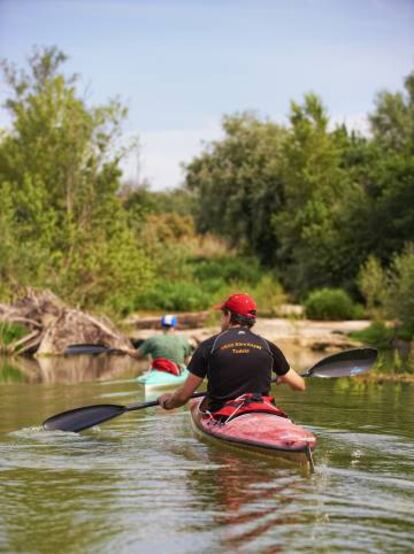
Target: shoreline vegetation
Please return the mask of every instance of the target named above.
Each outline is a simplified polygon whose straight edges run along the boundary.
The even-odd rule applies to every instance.
[[[29,289],[26,295],[13,305],[0,305],[0,353],[12,356],[21,355],[34,356],[44,364],[58,356],[67,356],[67,347],[77,344],[101,345],[120,356],[134,357],[134,345],[160,331],[159,315],[129,316],[119,328],[107,318],[101,318],[70,308],[49,291],[36,291]],[[284,350],[299,352],[303,352],[303,358],[318,360],[322,353],[329,353],[370,344],[379,347],[380,353],[375,369],[359,379],[381,383],[385,381],[414,382],[414,373],[410,370],[413,353],[409,342],[401,340],[397,343],[386,342],[383,334],[379,345],[377,330],[374,342],[372,330],[376,323],[369,320],[311,320],[306,318],[302,307],[298,305],[284,305],[279,308],[284,317],[259,317],[255,326],[255,331],[275,342]],[[178,313],[179,332],[187,336],[191,343],[195,346],[218,331],[217,313],[207,311]],[[393,335],[391,326],[385,328],[389,340]]]
[[[8,91],[4,105],[10,115],[10,127],[0,129],[0,301],[3,311],[0,324],[1,342],[17,353],[63,353],[68,343],[101,341],[128,354],[134,346],[122,331],[126,322],[136,313],[184,313],[205,312],[232,292],[245,290],[257,300],[259,314],[267,318],[283,318],[305,344],[306,334],[323,323],[369,321],[367,326],[321,339],[319,349],[359,342],[377,347],[384,353],[383,371],[414,374],[414,71],[404,78],[401,92],[378,91],[369,121],[369,135],[364,135],[343,125],[334,125],[320,97],[313,93],[291,102],[286,126],[248,111],[223,115],[221,139],[207,144],[184,168],[184,183],[179,187],[155,192],[147,182],[122,180],[121,162],[129,153],[138,151],[139,138],[128,144],[120,140],[128,111],[118,98],[99,106],[90,106],[80,92],[78,76],[65,74],[66,55],[55,46],[34,48],[23,70],[4,59],[0,65]],[[7,307],[14,306],[23,320],[7,320]],[[42,290],[51,292],[41,305],[50,307],[38,310]],[[284,311],[288,305],[300,306],[298,313]],[[214,316],[206,315],[206,325],[214,323]]]

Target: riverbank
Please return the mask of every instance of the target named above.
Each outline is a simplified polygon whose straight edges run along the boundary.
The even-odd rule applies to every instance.
[[[348,333],[364,330],[370,325],[370,320],[336,321],[313,321],[305,319],[285,318],[258,318],[254,328],[255,332],[276,343],[289,341],[300,347],[320,352],[324,351],[328,352],[360,346],[360,342],[349,338]],[[196,344],[219,332],[219,325],[189,329],[185,329],[180,332]],[[135,329],[130,332],[132,339],[144,339],[162,331],[151,329]]]
[[[323,356],[346,349],[364,346],[362,342],[349,337],[350,333],[367,329],[371,325],[371,320],[327,321],[316,321],[304,319],[286,318],[258,318],[254,331],[277,344],[283,351],[292,367],[299,368],[309,367],[318,361]],[[387,382],[414,383],[414,374],[405,372],[394,371],[384,372],[379,368],[356,379],[369,383],[374,382],[380,384]],[[219,325],[179,331],[187,337],[194,346],[211,336],[219,332]],[[144,339],[162,331],[151,329],[139,329],[132,332],[131,336],[135,339]]]

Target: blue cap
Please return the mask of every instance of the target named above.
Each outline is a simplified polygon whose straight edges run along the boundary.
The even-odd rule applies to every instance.
[[[164,327],[176,327],[177,325],[177,317],[174,315],[164,315],[161,319],[161,325]]]

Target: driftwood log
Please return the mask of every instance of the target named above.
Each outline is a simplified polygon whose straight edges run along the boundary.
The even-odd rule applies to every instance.
[[[38,291],[34,289],[28,288],[24,297],[11,305],[0,304],[0,321],[21,325],[27,328],[28,334],[3,348],[7,353],[16,354],[56,355],[63,354],[70,344],[100,344],[123,353],[134,355],[135,349],[131,341],[120,332],[108,318],[95,316],[69,307],[50,291]]]

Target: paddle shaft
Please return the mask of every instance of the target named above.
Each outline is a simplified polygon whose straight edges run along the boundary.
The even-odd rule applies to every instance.
[[[157,400],[145,402],[146,403],[141,403],[139,402],[130,404],[124,407],[125,408],[124,412],[127,412],[135,410],[141,409],[158,406],[159,404],[158,398]],[[202,397],[206,395],[206,392],[196,392],[191,395],[191,398],[197,398]]]

